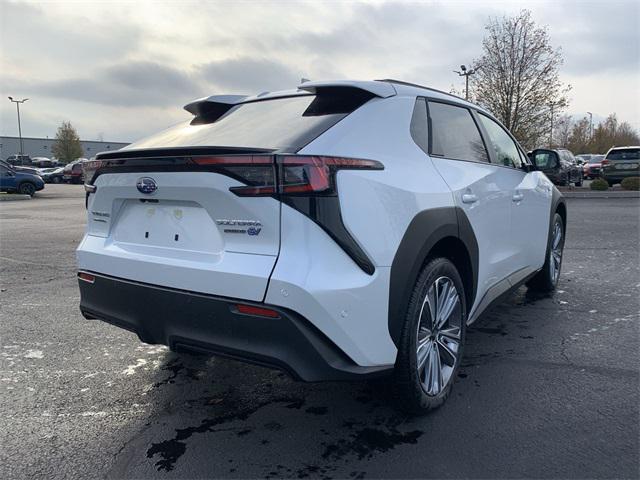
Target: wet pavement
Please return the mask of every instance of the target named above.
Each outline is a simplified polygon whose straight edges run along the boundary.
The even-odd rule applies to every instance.
[[[0,478],[221,478],[498,478],[639,478],[640,340],[640,199],[570,199],[568,236],[560,288],[553,296],[531,296],[524,287],[502,304],[484,314],[470,330],[462,368],[447,404],[427,417],[410,418],[389,407],[385,382],[298,384],[279,372],[223,359],[173,354],[163,347],[141,344],[135,335],[100,322],[84,320],[79,313],[73,251],[81,237],[84,223],[83,192],[77,186],[51,186],[31,201],[2,203],[0,214]]]

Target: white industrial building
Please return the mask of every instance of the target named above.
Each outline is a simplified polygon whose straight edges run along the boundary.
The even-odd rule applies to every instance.
[[[32,157],[52,157],[51,150],[56,138],[44,138],[22,137],[23,147],[23,153]],[[117,150],[128,145],[130,143],[116,142],[92,141],[80,140],[83,151],[83,157],[90,158],[100,152]],[[16,154],[20,152],[20,139],[16,136],[0,136],[0,159],[4,160],[11,155]]]

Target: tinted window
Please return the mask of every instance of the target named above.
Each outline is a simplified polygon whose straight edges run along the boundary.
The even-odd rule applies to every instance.
[[[555,167],[555,155],[553,152],[545,151],[539,151],[535,153],[534,163],[538,168],[543,169],[550,169]]]
[[[410,128],[411,135],[414,141],[420,148],[426,152],[428,152],[428,126],[426,104],[426,100],[423,98],[418,98],[415,103]]]
[[[497,123],[484,115],[480,114],[479,116],[484,127],[487,131],[496,156],[496,161],[499,165],[521,168],[521,161],[516,144],[505,130]]]
[[[432,137],[432,154],[449,158],[463,160],[488,161],[488,156],[478,129],[468,109],[436,102],[429,102],[429,115],[431,119]]]
[[[304,146],[338,121],[345,117],[348,113],[325,113],[327,109],[319,109],[315,94],[273,99],[243,104],[235,106],[215,122],[195,125],[191,125],[189,121],[181,123],[157,134],[130,145],[128,148],[145,148],[195,146],[215,146],[278,149],[294,151]]]
[[[640,160],[640,149],[621,149],[619,150],[613,150],[608,153],[606,158],[610,160]]]

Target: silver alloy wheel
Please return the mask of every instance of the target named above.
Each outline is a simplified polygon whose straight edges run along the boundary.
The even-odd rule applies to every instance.
[[[462,311],[459,294],[452,280],[444,276],[436,279],[428,290],[421,308],[417,334],[417,373],[423,389],[427,395],[436,396],[447,386],[458,363],[461,339]]]
[[[551,249],[550,250],[550,256],[549,260],[551,277],[553,284],[557,283],[559,277],[562,259],[562,240],[563,234],[561,221],[557,220],[554,225],[553,232]]]

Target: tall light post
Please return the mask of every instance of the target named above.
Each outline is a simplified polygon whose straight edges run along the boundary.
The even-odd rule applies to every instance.
[[[465,78],[465,99],[468,100],[469,98],[468,92],[469,84],[469,77],[474,74],[478,72],[476,71],[481,67],[477,67],[474,69],[467,70],[467,68],[464,64],[460,66],[461,71],[454,71],[454,73],[456,73],[460,76],[464,76]]]
[[[593,129],[592,116],[592,112],[586,112],[589,116],[589,139],[591,139],[593,135]]]
[[[17,109],[17,113],[19,132],[20,151],[19,153],[22,157],[23,153],[23,143],[21,131],[20,110],[19,105],[25,102],[29,99],[27,98],[20,100],[14,100],[13,97],[9,96],[8,99],[12,102],[16,104]]]

